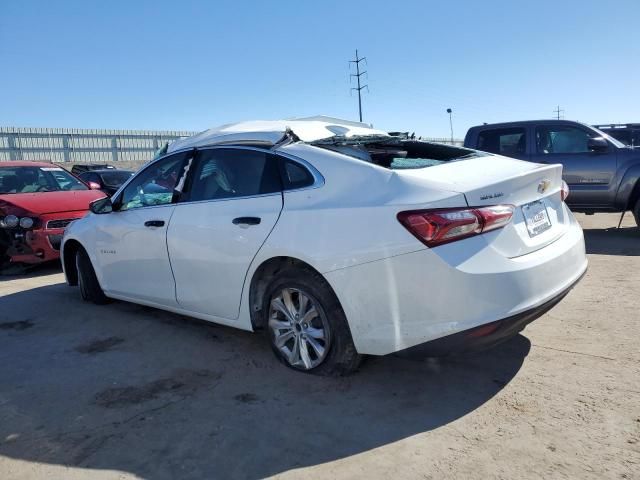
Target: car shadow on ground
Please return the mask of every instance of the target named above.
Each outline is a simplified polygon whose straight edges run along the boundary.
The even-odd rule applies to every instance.
[[[530,350],[530,340],[520,335],[491,351],[444,360],[411,360],[392,356],[368,359],[356,374],[343,378],[324,378],[295,372],[276,362],[263,336],[219,326],[191,321],[181,316],[122,302],[99,307],[80,302],[76,289],[57,284],[4,296],[0,326],[0,455],[21,460],[94,469],[120,470],[150,479],[179,478],[261,478],[299,468],[342,459],[447,425],[483,405],[513,379]]]
[[[622,256],[640,256],[640,228],[634,227],[626,227],[618,229],[614,227],[605,229],[584,229],[585,243],[587,254],[617,255]]]
[[[16,279],[25,279],[38,277],[62,272],[62,267],[60,261],[56,260],[36,265],[12,265],[12,264],[0,266],[0,282],[4,282]]]

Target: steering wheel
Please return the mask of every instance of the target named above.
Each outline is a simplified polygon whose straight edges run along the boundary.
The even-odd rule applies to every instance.
[[[43,185],[39,186],[36,190],[36,192],[45,191],[49,191],[49,188],[46,186]]]

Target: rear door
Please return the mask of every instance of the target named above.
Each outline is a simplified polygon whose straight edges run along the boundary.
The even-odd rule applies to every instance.
[[[616,150],[611,144],[607,152],[594,152],[589,150],[588,145],[589,139],[598,136],[597,132],[588,129],[580,125],[554,124],[538,125],[535,129],[535,151],[533,160],[539,163],[555,164],[559,163],[563,165],[563,178],[569,186],[571,192],[567,200],[568,205],[575,207],[586,206],[606,206],[612,204],[615,190],[610,187],[617,169],[617,155]]]
[[[186,201],[177,205],[170,222],[167,240],[168,249],[176,285],[176,299],[180,306],[191,311],[233,320],[238,317],[242,289],[247,271],[253,259],[275,225],[283,206],[282,189],[276,156],[255,148],[204,148],[198,153],[193,167]]]

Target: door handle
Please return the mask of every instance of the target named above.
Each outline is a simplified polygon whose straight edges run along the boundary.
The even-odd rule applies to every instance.
[[[257,225],[261,223],[261,218],[257,217],[238,217],[233,219],[233,224],[238,225]]]
[[[162,220],[149,220],[151,221],[147,221],[143,224],[147,227],[161,227],[165,225],[165,222]]]

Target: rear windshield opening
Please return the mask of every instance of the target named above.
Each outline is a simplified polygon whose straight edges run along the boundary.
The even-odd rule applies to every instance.
[[[482,156],[487,154],[465,148],[416,140],[393,140],[376,143],[360,143],[356,145],[342,144],[324,144],[319,146],[372,163],[376,165],[394,170],[423,168],[437,165],[448,162],[476,156]]]

